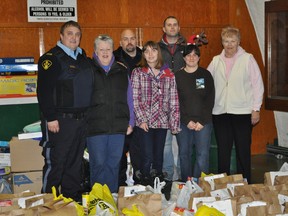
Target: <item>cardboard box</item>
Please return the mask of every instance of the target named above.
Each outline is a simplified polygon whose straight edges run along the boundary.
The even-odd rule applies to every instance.
[[[43,147],[39,146],[39,141],[37,140],[30,139],[20,140],[16,137],[13,137],[9,143],[10,147],[11,168],[11,172],[20,172],[37,171],[42,170],[44,165],[44,159],[42,155],[42,148]]]
[[[0,206],[0,213],[8,213],[4,215],[8,215],[10,212],[11,211],[15,209],[19,209],[20,208],[18,204],[18,200],[21,198],[34,196],[35,194],[36,193],[28,192],[23,192],[25,193],[15,194],[0,194],[0,201],[1,199]]]
[[[20,193],[27,190],[30,190],[30,192],[36,192],[34,193],[39,194],[41,193],[42,183],[42,171],[35,171],[31,172],[15,173],[12,173],[12,178],[13,186],[12,184],[13,192],[16,193]]]

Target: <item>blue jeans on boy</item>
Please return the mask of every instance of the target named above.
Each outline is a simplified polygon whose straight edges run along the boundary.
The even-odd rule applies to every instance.
[[[141,172],[145,177],[149,177],[150,175],[151,169],[156,170],[157,174],[162,174],[163,160],[163,154],[165,141],[167,130],[168,129],[157,129],[149,128],[149,132],[146,132],[142,129],[138,128],[138,137],[141,141],[141,147],[140,145],[141,155]]]
[[[200,178],[201,172],[208,173],[209,171],[209,154],[211,142],[212,122],[207,124],[199,131],[191,130],[187,128],[187,126],[181,123],[181,132],[176,135],[179,148],[180,165],[181,169],[181,175],[182,181],[186,181],[188,177],[193,177]],[[193,169],[192,173],[192,161],[194,150],[195,147],[195,161]]]
[[[124,140],[125,136],[124,134],[113,134],[111,135],[97,135],[87,138],[87,146],[89,154],[90,178],[91,183],[91,187],[93,187],[94,183],[107,184],[112,194],[118,192],[118,182],[120,162],[122,156],[124,144]]]
[[[177,155],[175,156],[173,153],[173,147],[174,143],[176,146],[177,144],[176,136],[171,133],[171,130],[167,130],[167,132],[164,149],[163,164],[163,173],[166,173],[166,175],[165,179],[171,181],[175,179],[173,179],[174,173],[174,168],[176,165],[177,175],[180,175],[180,163],[179,156]],[[176,157],[177,157],[177,161],[175,165],[174,161],[175,157]],[[178,176],[179,178],[181,177],[179,176]]]

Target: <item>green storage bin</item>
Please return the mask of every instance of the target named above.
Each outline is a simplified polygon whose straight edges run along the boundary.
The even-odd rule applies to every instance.
[[[13,136],[17,136],[20,131],[22,131],[25,126],[39,120],[39,111],[38,104],[36,103],[34,104],[28,104],[6,105],[1,105],[0,108],[0,123],[1,121],[0,128],[0,140],[6,141],[10,141]]]

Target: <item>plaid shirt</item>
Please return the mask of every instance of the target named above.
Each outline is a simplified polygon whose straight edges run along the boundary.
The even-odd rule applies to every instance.
[[[155,77],[150,68],[144,67],[138,67],[133,70],[131,78],[132,82],[133,97],[134,105],[134,109],[136,121],[136,126],[140,126],[141,123],[146,122],[149,128],[159,128],[170,129],[173,131],[179,131],[180,127],[180,117],[178,96],[175,78],[174,74],[166,67],[160,69],[160,73]]]

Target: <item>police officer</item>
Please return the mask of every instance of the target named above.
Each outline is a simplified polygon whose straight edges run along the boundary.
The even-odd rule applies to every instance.
[[[81,201],[81,195],[82,191],[81,184],[81,171],[83,155],[85,147],[86,115],[86,111],[90,104],[92,92],[93,72],[92,67],[87,58],[84,50],[79,47],[82,33],[80,26],[77,22],[69,21],[62,25],[60,32],[60,41],[58,41],[56,46],[39,58],[38,65],[38,75],[37,94],[41,116],[41,127],[43,135],[40,144],[43,148],[42,154],[44,158],[45,164],[43,168],[43,180],[42,193],[51,193],[54,185],[58,193],[60,193],[77,201]]]

